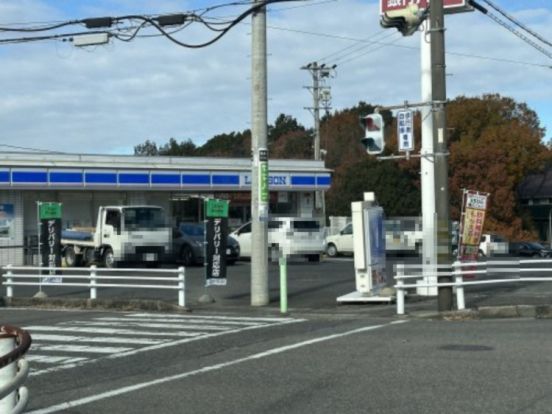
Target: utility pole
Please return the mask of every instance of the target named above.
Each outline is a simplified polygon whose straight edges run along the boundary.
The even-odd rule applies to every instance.
[[[313,107],[304,107],[313,114],[314,122],[314,143],[313,148],[314,156],[314,160],[321,160],[320,135],[320,111],[321,103],[323,108],[327,113],[331,108],[331,91],[330,87],[324,85],[324,79],[332,76],[335,72],[336,65],[328,66],[324,64],[320,65],[317,62],[312,62],[300,68],[303,70],[308,70],[311,74],[313,83],[312,87],[308,86],[304,87],[311,91],[313,98]],[[323,218],[323,225],[326,226],[325,199],[325,195],[323,191],[317,191],[315,194],[315,208],[320,211]]]
[[[266,46],[266,8],[261,6],[252,16],[252,103],[251,114],[252,118],[251,141],[252,150],[251,189],[252,248],[251,257],[251,306],[263,306],[269,304],[268,275],[268,233],[267,229],[268,213],[268,161],[267,138],[267,69]],[[263,3],[259,0],[255,0],[256,5]]]
[[[424,105],[420,108],[421,116],[421,153],[420,162],[423,240],[422,261],[426,273],[433,275],[424,277],[422,282],[428,284],[437,282],[437,277],[433,276],[437,269],[437,259],[436,255],[437,237],[435,190],[435,182],[433,128],[432,108]],[[432,102],[431,45],[429,37],[430,22],[426,20],[423,24],[424,30],[420,33],[421,89],[421,102]],[[437,296],[437,287],[418,287],[417,294],[424,296]]]
[[[444,17],[443,0],[432,0],[430,8],[430,22],[432,93],[433,127],[433,137],[435,156],[435,195],[437,226],[437,263],[450,265],[450,226],[449,213],[447,143],[446,114],[445,108],[446,96],[445,52],[444,31]],[[452,287],[438,287],[438,311],[452,310]],[[440,283],[452,282],[452,276],[438,277]]]
[[[320,104],[322,103],[324,111],[329,111],[331,108],[331,88],[324,85],[324,79],[333,76],[336,66],[337,65],[327,66],[324,64],[320,65],[316,62],[312,62],[300,68],[303,70],[308,70],[311,74],[313,83],[312,87],[308,86],[304,87],[310,90],[313,96],[313,107],[304,107],[313,113],[314,121],[314,160],[321,160],[320,137]]]

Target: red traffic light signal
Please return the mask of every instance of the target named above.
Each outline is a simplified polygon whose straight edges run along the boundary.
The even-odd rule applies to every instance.
[[[370,114],[360,118],[361,125],[364,130],[364,136],[361,140],[361,142],[364,146],[368,154],[379,154],[383,152],[384,146],[384,124],[382,116],[379,114]]]

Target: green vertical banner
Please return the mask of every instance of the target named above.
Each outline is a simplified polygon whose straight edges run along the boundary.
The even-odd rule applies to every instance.
[[[261,148],[257,151],[259,151],[259,181],[259,210],[260,220],[264,221],[268,220],[269,206],[269,178],[268,155],[268,150],[265,148]]]
[[[62,207],[61,203],[45,202],[40,202],[38,207],[40,230],[40,245],[41,263],[42,267],[47,267],[52,268],[57,267],[61,267],[61,225]],[[62,278],[59,271],[52,270],[42,271],[49,276],[42,276],[42,283],[62,283]]]
[[[227,200],[207,199],[205,207],[206,214],[205,245],[205,252],[206,264],[205,268],[206,276],[206,286],[225,286],[227,281],[226,276],[226,261],[227,249],[228,227],[228,211],[229,203]]]

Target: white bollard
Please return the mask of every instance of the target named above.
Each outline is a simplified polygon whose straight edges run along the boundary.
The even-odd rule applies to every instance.
[[[17,361],[15,361],[0,370],[0,388],[11,382],[17,373]],[[12,336],[5,333],[0,333],[0,356],[4,356],[13,350],[16,346],[15,337]],[[15,406],[17,401],[16,398],[16,391],[14,391],[0,400],[0,413],[10,413]]]
[[[90,270],[90,299],[94,301],[97,297],[97,288],[95,287],[97,279],[97,266],[95,265],[91,265]]]
[[[465,310],[465,300],[463,282],[462,268],[460,266],[460,262],[456,261],[453,265],[454,269],[456,288],[457,306],[458,310]]]
[[[178,294],[178,305],[182,307],[185,307],[185,268],[183,267],[179,267],[178,270],[178,281],[179,279],[178,286],[179,289]]]
[[[405,291],[403,287],[405,281],[401,278],[404,276],[404,264],[397,264],[397,273],[396,277],[397,283],[396,289],[397,297],[397,315],[405,315]]]

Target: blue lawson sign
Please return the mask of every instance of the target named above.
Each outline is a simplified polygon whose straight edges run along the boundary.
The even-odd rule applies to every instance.
[[[251,187],[251,174],[236,171],[232,172],[196,171],[176,171],[148,170],[142,171],[122,169],[98,169],[28,168],[9,168],[0,170],[0,188],[30,188],[47,186],[49,190],[73,188],[82,189],[92,188],[117,189],[124,187],[131,188],[158,189],[170,191],[174,189],[209,189],[226,188],[238,190]],[[268,183],[272,189],[284,189],[294,188],[310,190],[328,188],[331,184],[331,175],[327,173],[274,172],[269,174]]]
[[[269,187],[286,187],[290,186],[290,178],[289,174],[280,174],[276,175],[272,174],[269,174],[268,181]],[[251,186],[252,182],[251,181],[251,174],[241,174],[241,186]]]

